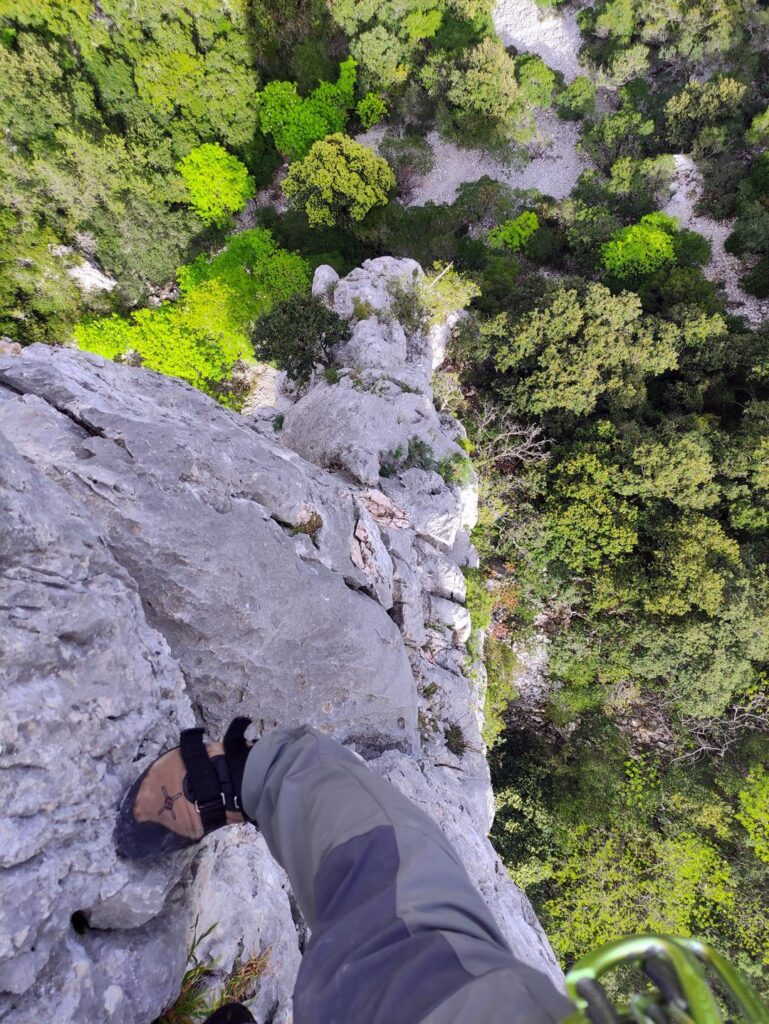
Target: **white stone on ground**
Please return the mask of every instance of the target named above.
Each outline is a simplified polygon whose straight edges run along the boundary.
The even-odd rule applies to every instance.
[[[734,220],[719,221],[696,214],[694,209],[702,194],[703,186],[701,173],[689,155],[678,154],[674,156],[676,169],[672,183],[673,193],[664,209],[667,214],[678,217],[684,227],[703,235],[710,241],[712,248],[712,258],[704,272],[709,280],[723,283],[732,314],[744,316],[751,324],[756,325],[769,318],[769,300],[761,300],[748,294],[740,287],[739,280],[746,271],[746,266],[739,258],[725,251],[724,244],[734,225]]]
[[[563,73],[568,83],[585,70],[579,65],[578,54],[581,44],[581,37],[574,12],[543,12],[534,0],[500,0],[493,12],[493,19],[497,33],[506,46],[514,46],[519,50],[538,54],[550,67]]]
[[[97,292],[101,291],[110,292],[116,287],[117,281],[105,274],[98,268],[87,261],[83,262],[69,269],[68,273],[84,292]]]

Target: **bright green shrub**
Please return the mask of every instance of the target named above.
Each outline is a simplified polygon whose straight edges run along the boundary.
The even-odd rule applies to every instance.
[[[754,144],[762,144],[766,145],[769,141],[769,105],[766,110],[755,115],[751,122],[750,128],[746,134],[747,140]]]
[[[127,318],[113,317],[82,323],[75,328],[75,337],[79,347],[112,358],[133,350],[147,368],[186,380],[198,388],[221,396],[221,388],[236,361],[253,358],[250,335],[255,320],[279,301],[310,285],[307,265],[299,256],[279,249],[267,231],[254,229],[234,236],[227,249],[212,259],[202,256],[177,272],[181,293],[177,302],[134,312]]]
[[[757,858],[765,863],[769,864],[769,774],[762,765],[756,765],[749,773],[745,786],[738,794],[740,809],[735,815],[748,833],[750,844]]]
[[[395,187],[395,178],[387,162],[370,149],[341,134],[335,134],[314,144],[305,159],[293,164],[282,184],[283,191],[291,206],[304,209],[311,226],[334,226],[339,220],[360,221],[375,207],[387,205],[388,193]]]
[[[575,828],[568,844],[569,853],[553,875],[560,894],[545,904],[549,937],[560,956],[570,961],[621,935],[652,932],[686,936],[702,933],[727,920],[735,903],[735,883],[729,866],[715,846],[692,832],[665,837],[646,829],[622,831],[616,821],[613,830],[593,830],[581,825]]]
[[[556,108],[560,117],[565,120],[577,120],[593,115],[595,111],[595,102],[596,88],[591,79],[584,75],[579,75],[557,96]]]
[[[113,360],[120,356],[124,355],[130,346],[131,334],[131,325],[125,318],[116,315],[84,321],[74,327],[74,336],[79,348],[99,355],[109,360]]]
[[[404,25],[409,41],[412,45],[426,39],[430,39],[434,37],[440,28],[443,17],[442,11],[435,9],[426,10],[416,9],[406,16]]]
[[[515,73],[522,93],[528,102],[534,106],[545,108],[550,106],[556,86],[556,74],[537,54],[524,53],[515,58]]]
[[[314,142],[336,132],[341,132],[346,124],[348,113],[354,105],[354,94],[357,75],[356,61],[351,58],[340,64],[337,83],[323,82],[305,98],[300,97],[295,83],[284,81],[269,82],[258,96],[261,130],[272,135],[276,147],[280,153],[292,160],[300,159],[306,156]]]
[[[488,635],[484,643],[484,663],[487,674],[487,686],[484,704],[484,716],[483,739],[488,747],[492,747],[500,738],[505,728],[503,715],[509,704],[519,696],[515,684],[521,669],[519,661],[509,642]]]
[[[521,250],[537,231],[539,227],[539,220],[536,213],[529,211],[525,211],[516,217],[506,221],[490,230],[488,236],[488,241],[491,248],[497,249],[506,248],[514,252]]]
[[[250,325],[275,302],[285,299],[309,286],[309,271],[306,261],[296,253],[286,251],[277,245],[269,231],[257,228],[243,231],[231,237],[225,249],[211,258],[203,254],[177,271],[177,278],[183,297],[204,283],[213,280],[221,281],[232,295],[232,308],[240,323],[250,330]]]
[[[469,613],[473,629],[485,630],[490,627],[492,619],[493,597],[488,587],[485,570],[478,568],[464,567],[463,572],[466,584],[466,598],[465,603]]]
[[[620,284],[631,286],[663,268],[674,265],[676,259],[673,235],[678,228],[678,221],[663,214],[652,214],[642,218],[640,223],[622,229],[602,247],[601,255],[604,269]]]
[[[467,307],[473,299],[480,295],[480,290],[477,284],[467,276],[458,272],[451,267],[436,262],[419,282],[416,290],[418,298],[425,312],[424,324],[430,326],[443,322],[447,316]]]
[[[368,129],[379,123],[386,117],[388,110],[387,105],[379,94],[372,92],[368,92],[358,103],[356,107],[356,112],[361,123],[364,128]]]
[[[205,223],[224,226],[232,213],[239,211],[255,193],[255,184],[246,167],[235,157],[218,144],[204,144],[194,149],[176,165],[184,180],[189,194],[190,205]]]

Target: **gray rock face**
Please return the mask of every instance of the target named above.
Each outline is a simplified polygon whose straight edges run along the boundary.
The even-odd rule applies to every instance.
[[[372,732],[413,747],[416,715],[411,676],[397,630],[383,608],[364,593],[381,585],[361,546],[360,513],[349,489],[256,434],[243,418],[218,407],[203,395],[172,380],[70,351],[34,346],[2,370],[1,380],[23,394],[0,403],[0,428],[19,452],[44,470],[101,524],[113,552],[138,584],[148,619],[167,638],[205,723],[218,731],[236,714],[256,707],[265,725],[311,720],[342,735]]]
[[[0,1018],[26,1023],[55,1011],[62,1021],[147,1020],[173,996],[185,958],[187,915],[169,895],[179,877],[179,863],[140,870],[116,858],[112,838],[115,805],[124,789],[157,749],[172,743],[180,728],[194,723],[180,671],[162,636],[148,625],[135,583],[112,555],[103,532],[83,508],[4,441],[0,462],[0,606],[3,713],[0,719],[0,773],[3,796],[0,842],[2,893],[0,907]],[[124,953],[122,970],[112,973],[109,962],[115,952],[112,927],[123,929],[120,939]],[[148,966],[148,977],[139,984],[130,959],[135,950]],[[94,930],[78,936],[70,919],[83,910]],[[164,901],[168,910],[155,921]]]
[[[260,729],[306,721],[353,744],[382,772],[433,815],[451,837],[518,954],[558,979],[560,972],[530,906],[512,884],[486,839],[494,804],[480,733],[484,678],[471,668],[465,645],[470,630],[461,565],[472,563],[473,487],[448,485],[439,474],[394,456],[380,477],[381,460],[416,436],[430,445],[437,459],[457,452],[461,428],[432,407],[426,337],[411,335],[391,318],[392,281],[411,282],[422,272],[413,261],[370,260],[341,282],[330,268],[319,268],[313,288],[344,315],[359,318],[338,383],[316,382],[286,411],[284,431],[273,431],[267,411],[239,417],[179,381],[77,352],[36,346],[0,358],[0,609],[3,712],[0,730],[0,776],[6,798],[0,810],[0,1019],[16,1024],[55,1018],[59,1024],[149,1024],[177,993],[196,918],[198,935],[214,926],[197,951],[202,961],[217,959],[216,976],[270,950],[253,1012],[260,1023],[290,1024],[292,990],[305,935],[284,876],[249,826],[216,834],[192,854],[149,868],[117,861],[111,835],[116,803],[129,780],[196,718],[217,738],[233,714],[251,714]]]

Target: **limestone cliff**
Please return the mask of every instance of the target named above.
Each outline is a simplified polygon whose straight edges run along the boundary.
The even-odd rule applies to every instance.
[[[412,285],[422,272],[412,260],[371,260],[340,282],[329,267],[316,272],[315,290],[353,323],[351,340],[334,355],[343,369],[330,381],[320,377],[278,417],[274,407],[240,417],[179,381],[70,350],[34,346],[0,360],[0,606],[3,712],[0,724],[0,855],[3,871],[0,904],[0,1019],[17,1024],[38,1021],[148,1024],[176,995],[195,918],[199,932],[217,924],[199,952],[225,974],[238,959],[269,948],[269,964],[254,1008],[258,1021],[286,1022],[305,933],[284,878],[255,831],[246,825],[209,838],[195,853],[148,867],[118,861],[111,838],[115,805],[124,787],[182,727],[198,720],[217,738],[232,715],[249,713],[259,729],[307,721],[351,744],[442,824],[519,956],[558,978],[558,967],[528,903],[511,882],[486,839],[493,801],[479,728],[483,673],[471,672],[462,566],[471,560],[475,487],[449,485],[434,470],[402,467],[402,454],[416,436],[441,459],[461,452],[462,425],[435,411],[429,379],[441,347],[442,326],[408,332],[390,314],[393,280]],[[459,728],[466,750],[446,742]]]

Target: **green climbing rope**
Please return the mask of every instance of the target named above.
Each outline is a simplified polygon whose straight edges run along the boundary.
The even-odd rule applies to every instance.
[[[626,937],[601,947],[580,960],[567,975],[567,992],[578,1008],[565,1024],[700,1024],[751,1024],[769,1024],[769,1012],[750,985],[733,966],[708,945],[695,939],[647,935]],[[608,972],[623,964],[635,964],[646,974],[652,985],[648,992],[633,996],[625,1007],[614,1006],[598,980]],[[729,1007],[729,1018],[723,1016],[716,993]]]

